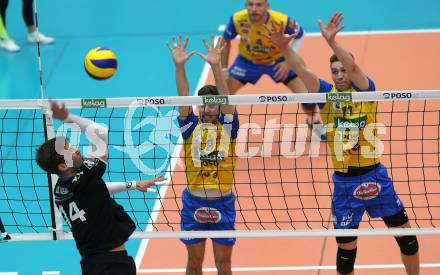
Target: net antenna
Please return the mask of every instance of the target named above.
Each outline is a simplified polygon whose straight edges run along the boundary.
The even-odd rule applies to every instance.
[[[44,99],[44,93],[43,76],[42,65],[41,56],[41,52],[40,41],[37,39],[37,53],[39,69],[40,92],[40,98],[43,99]],[[38,12],[37,8],[38,4],[37,5],[38,0],[35,0],[34,3],[34,9],[35,25],[37,34],[37,38],[39,36],[39,29]]]
[[[54,124],[52,114],[50,110],[49,102],[45,100],[45,91],[44,87],[42,63],[41,52],[41,47],[39,39],[36,40],[37,46],[37,54],[39,70],[40,94],[40,99],[39,104],[41,108],[43,116],[43,120],[44,124],[43,126],[45,134],[45,141],[54,138],[55,136]],[[61,239],[63,238],[63,225],[62,216],[58,209],[55,205],[54,200],[54,190],[56,183],[58,179],[58,175],[47,173],[49,197],[51,210],[51,227],[48,227],[48,231],[52,231],[52,236],[54,240]],[[39,36],[38,4],[38,0],[34,0],[34,9],[35,25],[38,38]]]

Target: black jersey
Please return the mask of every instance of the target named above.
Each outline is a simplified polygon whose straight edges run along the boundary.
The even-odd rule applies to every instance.
[[[59,210],[72,231],[79,252],[83,257],[90,254],[97,253],[110,250],[125,243],[128,239],[135,229],[135,224],[120,205],[119,205],[112,199],[102,178],[106,168],[106,163],[98,159],[86,159],[76,176],[65,178],[60,178],[57,183],[54,190],[55,202]]]

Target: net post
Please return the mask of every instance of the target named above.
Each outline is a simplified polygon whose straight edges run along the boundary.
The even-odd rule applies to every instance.
[[[54,192],[55,185],[58,179],[58,176],[53,174],[47,173],[48,179],[48,187],[50,203],[52,227],[53,231],[52,235],[54,240],[63,239],[63,236],[60,235],[63,234],[63,230],[62,217],[60,213],[55,205],[54,198]],[[42,110],[43,112],[44,131],[45,137],[45,141],[55,137],[55,133],[52,116],[46,112],[44,106]]]

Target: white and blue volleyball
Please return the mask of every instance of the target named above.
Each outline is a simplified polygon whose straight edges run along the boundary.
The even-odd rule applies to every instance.
[[[104,80],[109,78],[113,76],[117,69],[117,59],[115,54],[110,50],[106,48],[101,47],[97,47],[89,51],[86,56],[84,60],[84,67],[86,71],[89,76],[96,80]]]

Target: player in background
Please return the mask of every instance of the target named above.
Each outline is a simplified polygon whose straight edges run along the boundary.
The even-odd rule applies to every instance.
[[[305,32],[298,22],[294,20],[287,15],[280,12],[269,9],[269,5],[268,0],[245,0],[245,9],[237,12],[231,17],[223,36],[226,42],[226,47],[222,54],[222,70],[231,94],[235,94],[241,88],[248,83],[255,85],[263,74],[270,76],[277,84],[281,82],[285,85],[293,92],[307,92],[306,88],[301,80],[294,71],[289,68],[282,53],[279,48],[270,41],[265,35],[267,32],[264,26],[265,25],[272,29],[277,28],[283,23],[283,32],[288,35],[296,33],[298,37],[289,45],[295,52],[299,52],[303,41]],[[306,122],[323,141],[326,136],[321,133],[323,131],[318,112],[315,104],[302,104],[302,109],[307,115]],[[232,65],[228,69],[231,41],[238,35],[240,36],[239,53]]]
[[[185,170],[187,178],[187,187],[183,190],[182,201],[182,212],[181,223],[182,231],[209,230],[235,230],[235,196],[232,190],[236,162],[235,143],[238,134],[239,122],[235,107],[225,102],[212,102],[198,107],[199,116],[195,114],[191,106],[181,106],[178,120],[184,141],[185,159]],[[216,96],[221,101],[221,97],[229,94],[226,82],[223,78],[221,70],[221,52],[225,48],[221,37],[215,46],[213,37],[211,37],[211,45],[203,41],[208,51],[206,55],[199,53],[197,54],[210,64],[214,75],[216,86],[206,85],[198,91],[198,96]],[[176,82],[179,96],[188,96],[190,91],[184,65],[195,52],[186,53],[188,38],[183,44],[181,35],[177,41],[173,37],[173,46],[168,45],[176,68]],[[220,275],[232,275],[231,260],[233,247],[235,243],[235,238],[212,238],[216,267]],[[202,273],[202,268],[205,251],[206,239],[202,238],[180,239],[186,245],[188,256],[186,274],[197,275]]]
[[[0,217],[0,227],[1,239],[6,241],[7,240],[11,240],[11,236],[7,233],[3,223]]]

